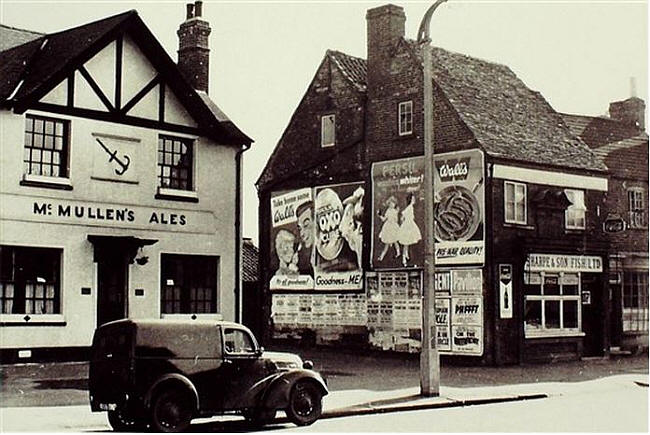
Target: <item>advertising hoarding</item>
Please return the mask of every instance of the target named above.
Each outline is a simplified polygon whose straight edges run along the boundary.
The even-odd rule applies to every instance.
[[[363,205],[364,190],[363,182],[318,187],[314,188],[314,215],[316,232],[314,258],[314,281],[316,290],[357,290],[363,288],[362,275],[362,262],[363,232],[362,223],[364,210]]]
[[[270,270],[274,272],[270,282],[270,290],[310,290],[314,289],[313,249],[315,233],[313,215],[312,188],[304,188],[298,190],[273,193],[271,197],[271,217],[272,227],[270,232],[271,241]]]

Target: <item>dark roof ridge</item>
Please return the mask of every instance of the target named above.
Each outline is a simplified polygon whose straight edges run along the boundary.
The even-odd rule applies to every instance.
[[[75,26],[65,29],[45,34],[47,36],[53,36],[65,33],[71,31],[77,31],[86,27],[91,26],[97,25],[99,23],[111,20],[124,16],[124,19],[133,15],[139,15],[135,9],[130,10],[106,17],[98,19],[94,21],[83,24],[79,26]]]

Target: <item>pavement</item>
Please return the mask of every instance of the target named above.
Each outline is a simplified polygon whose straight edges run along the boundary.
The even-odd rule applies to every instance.
[[[648,355],[587,359],[577,361],[498,367],[442,365],[440,395],[433,397],[420,396],[418,355],[389,354],[316,348],[308,349],[282,349],[294,351],[315,362],[315,368],[327,378],[330,394],[323,401],[323,418],[437,408],[459,407],[512,401],[537,400],[556,395],[561,395],[583,382],[597,382],[607,377],[609,383],[648,388]],[[0,402],[0,432],[25,431],[38,431],[37,422],[24,416],[38,415],[44,406],[58,411],[47,413],[55,426],[65,431],[67,418],[74,416],[73,420],[83,422],[82,428],[75,426],[74,430],[106,428],[106,413],[91,413],[88,403],[87,380],[88,363],[75,362],[71,363],[32,363],[0,366],[1,391]],[[282,423],[285,419],[280,415],[277,423]]]

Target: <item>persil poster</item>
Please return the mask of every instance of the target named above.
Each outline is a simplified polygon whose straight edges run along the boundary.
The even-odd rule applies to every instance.
[[[315,237],[313,200],[311,187],[297,190],[272,194],[271,201],[271,243],[270,270],[274,272],[270,282],[270,290],[314,290],[313,250]]]
[[[434,180],[435,260],[438,265],[474,264],[484,263],[484,235],[485,231],[484,218],[484,170],[483,155],[480,150],[467,150],[434,155]]]
[[[389,269],[411,267],[422,267],[424,263],[424,184],[424,159],[420,157],[409,158],[373,163],[372,168],[373,196],[372,201],[372,234],[371,263],[375,269]]]
[[[363,236],[362,225],[364,209],[363,197],[365,192],[363,183],[348,183],[343,184],[315,187],[314,192],[314,213],[316,233],[314,256],[314,281],[316,290],[355,290],[362,289],[362,259]]]

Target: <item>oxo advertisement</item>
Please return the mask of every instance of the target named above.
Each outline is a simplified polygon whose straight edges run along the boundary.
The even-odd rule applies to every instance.
[[[459,264],[472,264],[484,262],[484,236],[485,232],[484,217],[485,201],[483,153],[479,150],[469,150],[434,155],[434,198],[435,240],[436,264],[446,265]]]
[[[316,234],[314,246],[314,277],[316,290],[356,290],[362,288],[362,264],[363,232],[362,225],[364,210],[363,199],[365,190],[362,183],[348,183],[335,185],[316,187],[314,191],[314,213]]]

